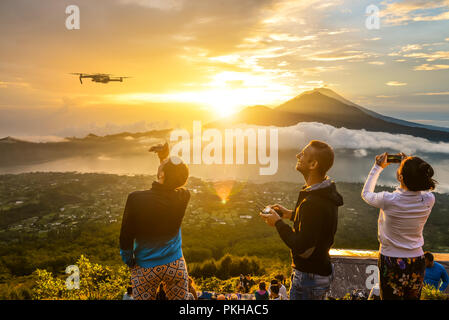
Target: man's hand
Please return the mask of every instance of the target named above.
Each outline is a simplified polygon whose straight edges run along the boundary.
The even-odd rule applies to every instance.
[[[282,213],[282,218],[287,219],[291,219],[292,211],[279,204],[270,205],[270,207],[276,211],[281,211]]]
[[[149,152],[156,152],[160,160],[160,162],[164,161],[169,155],[169,146],[167,142],[164,144],[160,144],[153,146],[149,149]]]
[[[281,218],[273,209],[271,209],[269,214],[265,214],[261,213],[259,214],[260,216],[269,226],[274,227],[276,222],[282,219]]]

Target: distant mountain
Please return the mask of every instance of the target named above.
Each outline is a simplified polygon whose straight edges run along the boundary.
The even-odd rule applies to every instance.
[[[98,156],[106,154],[111,155],[118,155],[116,154],[131,156],[136,154],[140,155],[148,149],[147,143],[153,143],[150,141],[166,140],[172,129],[167,129],[163,130],[156,130],[139,133],[130,133],[126,132],[117,134],[102,136],[98,136],[92,133],[83,138],[70,137],[60,142],[43,142],[39,143],[20,140],[12,137],[7,137],[0,139],[0,166],[12,166],[42,163],[59,159],[73,157],[89,157]]]
[[[368,131],[381,132],[387,132],[397,134],[406,134],[418,137],[422,137],[434,141],[449,141],[449,129],[422,125],[382,115],[355,104],[327,88],[320,88],[305,92],[275,108],[269,108],[265,106],[254,106],[246,108],[240,112],[226,119],[211,123],[206,126],[211,127],[224,127],[231,124],[242,123],[257,125],[291,126],[301,122],[318,122],[331,125],[335,127],[344,127],[350,129],[364,129]]]
[[[9,144],[22,143],[26,143],[26,141],[20,140],[10,136],[3,138],[0,139],[0,144]]]
[[[368,114],[372,116],[386,121],[403,125],[407,126],[416,127],[426,128],[427,129],[440,131],[449,132],[449,128],[430,125],[427,125],[409,121],[399,119],[383,115],[363,107],[352,102],[346,99],[338,94],[332,90],[327,88],[316,88],[312,91],[316,91],[335,99],[336,99],[346,104],[351,105],[358,108]]]

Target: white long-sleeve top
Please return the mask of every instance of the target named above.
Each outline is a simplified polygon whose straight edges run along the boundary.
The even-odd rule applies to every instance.
[[[424,243],[423,233],[423,229],[435,202],[435,198],[432,192],[422,191],[408,191],[404,190],[399,187],[393,192],[383,192],[375,193],[374,190],[379,176],[383,169],[375,163],[368,176],[362,191],[362,197],[366,203],[380,209],[378,224],[378,237],[380,244],[380,253],[385,256],[407,258],[417,257],[423,255],[422,247]]]

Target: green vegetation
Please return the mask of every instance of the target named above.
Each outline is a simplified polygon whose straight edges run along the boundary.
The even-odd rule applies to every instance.
[[[189,266],[190,272],[189,270],[190,275],[196,278],[203,278],[216,277],[222,280],[238,276],[241,274],[263,275],[266,271],[258,258],[247,258],[249,257],[238,258],[227,254],[218,261],[211,259],[201,263],[193,263]]]
[[[449,300],[449,295],[441,292],[434,287],[433,286],[425,285],[422,290],[421,300]]]
[[[76,263],[79,269],[80,278],[79,289],[68,290],[64,279],[68,276],[60,277],[55,277],[48,271],[39,269],[35,271],[36,279],[36,284],[32,287],[33,299],[68,300],[114,300],[121,299],[129,282],[130,275],[128,268],[124,266],[113,268],[92,263],[85,257],[81,256]]]

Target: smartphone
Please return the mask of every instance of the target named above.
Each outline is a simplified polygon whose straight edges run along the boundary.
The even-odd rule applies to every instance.
[[[387,162],[390,163],[401,163],[402,161],[402,155],[400,154],[387,154]]]
[[[257,209],[261,212],[265,214],[269,214],[271,210],[272,209],[277,212],[280,217],[282,217],[283,213],[279,210],[274,209],[268,206],[261,205],[260,203],[256,202],[257,207],[260,208],[264,208],[262,209]]]
[[[257,202],[255,207],[257,211],[262,213],[265,214],[269,214],[270,212],[270,208],[267,206],[262,206],[259,204]]]

